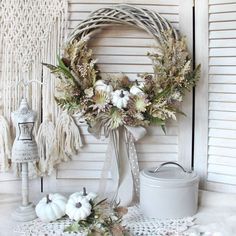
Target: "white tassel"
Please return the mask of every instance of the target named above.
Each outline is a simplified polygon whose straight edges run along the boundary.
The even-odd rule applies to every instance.
[[[41,124],[39,127],[36,139],[38,147],[39,155],[40,159],[38,165],[39,170],[41,176],[51,175],[53,171],[55,163],[54,162],[55,160],[53,154],[53,147],[55,135],[55,127],[51,119],[50,115],[47,115],[45,119]]]
[[[10,166],[9,161],[11,158],[11,145],[10,130],[9,125],[6,119],[1,115],[0,116],[0,169],[1,171],[5,171],[9,170]]]
[[[68,161],[71,157],[73,155],[77,154],[81,147],[83,146],[81,138],[80,133],[79,127],[76,124],[72,116],[65,112],[62,112],[60,116],[58,118],[56,124],[56,134],[54,150],[58,158],[56,163],[59,163],[63,161]]]

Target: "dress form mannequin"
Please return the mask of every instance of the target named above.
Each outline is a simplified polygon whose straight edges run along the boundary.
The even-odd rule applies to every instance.
[[[14,125],[16,129],[16,137],[13,144],[12,151],[12,161],[20,163],[37,160],[38,158],[38,151],[36,142],[33,133],[34,124],[36,119],[36,112],[30,109],[26,99],[23,98],[20,105],[19,109],[16,111],[12,112],[11,117]]]
[[[36,142],[33,133],[34,124],[36,119],[36,112],[30,109],[26,99],[23,98],[17,111],[12,112],[11,117],[14,125],[16,129],[16,137],[13,144],[12,151],[12,162],[21,163],[22,167],[22,204],[12,215],[15,220],[20,221],[27,221],[32,220],[36,218],[36,216],[33,204],[29,202],[29,194],[28,171],[28,162],[38,160],[38,151]]]

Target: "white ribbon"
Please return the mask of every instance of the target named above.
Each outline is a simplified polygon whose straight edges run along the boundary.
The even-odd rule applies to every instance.
[[[136,150],[134,143],[146,135],[146,129],[140,126],[136,127],[125,126],[118,129],[110,131],[108,148],[106,153],[106,157],[103,168],[100,182],[99,191],[101,195],[106,195],[108,191],[112,193],[111,203],[119,202],[123,205],[129,205],[135,201],[137,201],[139,196],[139,168],[137,155]],[[107,190],[107,179],[110,171],[112,179],[112,189]]]

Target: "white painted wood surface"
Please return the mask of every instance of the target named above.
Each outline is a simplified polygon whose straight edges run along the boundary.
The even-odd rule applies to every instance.
[[[151,60],[146,57],[147,52],[151,50],[154,45],[154,41],[150,36],[141,30],[122,25],[123,26],[110,27],[105,29],[90,42],[90,46],[94,49],[94,53],[98,60],[99,66],[103,73],[115,73],[124,72],[132,79],[137,79],[137,73],[152,72]],[[183,164],[186,168],[191,168],[192,130],[192,93],[187,94],[182,110],[187,114],[187,117],[180,116],[178,122],[170,122],[167,126],[167,135],[158,127],[148,129],[148,135],[137,143],[137,148],[140,166],[141,168],[155,166],[165,161],[177,161]],[[71,192],[76,190],[82,186],[86,186],[92,190],[96,190],[99,180],[107,146],[108,140],[97,140],[88,133],[85,125],[80,125],[80,129],[83,136],[85,146],[83,147],[78,155],[73,157],[71,162],[61,164],[56,172],[53,176],[44,178],[44,191],[58,191]],[[127,3],[139,7],[144,7],[152,9],[160,13],[170,21],[182,34],[187,36],[187,40],[190,52],[192,48],[192,38],[193,34],[192,19],[192,1],[180,0],[150,0],[148,1],[138,0],[69,0],[69,20],[68,24],[69,28],[69,32],[79,23],[89,15],[91,11],[104,7],[120,3]],[[12,186],[11,182],[15,181],[11,174],[0,174],[0,181],[5,180],[1,184]]]
[[[196,3],[196,62],[202,64],[202,77],[196,89],[195,144],[195,168],[201,175],[203,179],[202,184],[203,188],[215,191],[219,191],[236,192],[236,59],[236,27],[235,23],[236,19],[236,1],[230,0],[198,0]]]
[[[96,57],[102,72],[109,73],[125,72],[131,79],[137,79],[137,73],[152,72],[151,60],[146,57],[147,51],[151,51],[155,42],[150,36],[141,30],[122,25],[107,28],[97,35],[90,43]],[[136,147],[138,153],[140,168],[155,166],[165,161],[179,161],[186,167],[190,168],[191,164],[191,155],[192,115],[191,117],[192,103],[191,94],[188,94],[183,108],[188,117],[179,117],[179,122],[169,122],[166,136],[161,129],[157,127],[148,129],[148,135],[137,143]],[[107,147],[108,139],[97,140],[87,132],[85,124],[80,126],[85,145],[77,156],[73,157],[71,162],[65,163],[60,165],[56,174],[44,181],[45,192],[49,189],[59,190],[62,188],[66,191],[73,191],[74,188],[79,188],[83,185],[86,185],[93,190],[97,189]],[[145,2],[138,0],[123,1],[119,0],[101,0],[97,1],[93,0],[70,0],[69,13],[69,31],[85,18],[89,15],[90,11],[103,7],[119,3],[128,3],[140,7],[150,8],[160,13],[174,24],[174,26],[187,36],[190,50],[192,47],[192,1],[174,0],[153,0]]]

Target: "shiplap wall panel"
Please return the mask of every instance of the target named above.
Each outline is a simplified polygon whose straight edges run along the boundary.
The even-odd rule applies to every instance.
[[[104,76],[108,73],[113,74],[123,72],[133,80],[138,79],[137,73],[152,72],[151,60],[146,56],[148,52],[152,51],[155,43],[151,36],[142,30],[122,25],[123,26],[108,27],[94,37],[90,42],[90,47],[94,50],[94,55],[98,60],[98,64]],[[165,135],[159,127],[152,127],[148,128],[148,135],[136,144],[140,167],[156,166],[165,161],[179,161],[186,167],[190,168],[191,164],[191,154],[192,118],[191,114],[192,106],[192,101],[191,94],[188,94],[184,104],[183,109],[188,118],[180,116],[178,122],[170,122],[167,126],[167,134]],[[107,147],[108,140],[104,138],[98,140],[87,132],[87,126],[83,124],[79,124],[84,146],[76,156],[73,156],[71,161],[58,166],[58,169],[52,176],[44,178],[44,191],[58,191],[71,192],[83,186],[87,186],[90,190],[96,190],[98,185]],[[69,0],[68,25],[68,34],[83,20],[88,17],[91,12],[97,9],[108,6],[121,3],[131,4],[135,6],[148,8],[156,11],[171,22],[173,26],[187,36],[188,45],[191,53],[192,43],[192,1],[178,0],[151,0],[147,1],[139,0]],[[13,177],[12,173],[0,173],[1,191],[7,191],[20,192],[20,183],[18,179]],[[36,191],[40,190],[40,179],[30,181]]]
[[[131,80],[138,79],[137,73],[152,72],[151,60],[146,56],[148,51],[153,51],[153,46],[155,46],[155,42],[150,35],[143,31],[129,26],[120,25],[108,27],[94,37],[90,42],[90,46],[93,50],[95,56],[98,60],[98,64],[103,74],[125,72]],[[79,154],[72,157],[71,161],[60,165],[56,174],[53,176],[44,180],[44,188],[46,192],[49,188],[58,190],[62,188],[66,191],[71,191],[79,186],[86,185],[92,189],[96,190],[98,185],[107,147],[108,140],[104,138],[98,140],[88,133],[86,124],[79,125],[84,145]],[[186,111],[189,120],[183,132],[186,136],[184,141],[180,134],[182,127],[180,124],[182,117],[179,117],[180,122],[169,122],[166,136],[159,127],[152,127],[148,128],[148,135],[141,140],[137,142],[136,146],[141,170],[144,167],[156,166],[165,161],[177,161],[181,162],[187,167],[191,167],[191,146],[187,147],[189,139],[191,143],[191,111],[191,94]],[[169,20],[178,30],[181,29],[182,33],[187,35],[190,48],[191,50],[192,30],[192,5],[182,0],[152,0],[145,2],[142,0],[130,0],[126,1],[118,0],[69,0],[69,32],[84,19],[89,16],[90,12],[100,8],[120,3],[128,3],[138,7],[145,7],[157,11]],[[182,150],[183,146],[182,142],[186,143],[186,150]],[[188,26],[185,25],[187,20]]]
[[[201,106],[206,115],[200,117],[196,115],[195,140],[195,165],[202,177],[202,187],[210,190],[219,191],[236,192],[236,23],[236,1],[230,0],[200,0],[196,6],[196,26],[200,28],[200,21],[203,20],[205,25],[210,27],[201,32],[196,28],[196,35],[198,35],[196,39],[197,62],[202,64],[203,71],[200,86],[196,90],[196,113]],[[201,48],[204,41],[205,48]],[[204,149],[204,153],[199,150]],[[202,43],[198,43],[200,39]],[[204,127],[204,132],[201,127]]]

